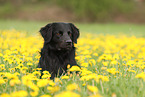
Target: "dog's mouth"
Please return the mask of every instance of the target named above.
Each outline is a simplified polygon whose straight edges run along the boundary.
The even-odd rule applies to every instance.
[[[68,47],[65,49],[70,50],[72,49],[72,47]]]
[[[73,45],[74,44],[70,44],[60,43],[57,45],[56,44],[56,49],[60,51],[60,50],[64,50],[65,51],[66,50],[67,51],[72,49]]]
[[[66,47],[58,48],[59,52],[61,50],[71,50],[72,48],[72,46],[68,46]]]

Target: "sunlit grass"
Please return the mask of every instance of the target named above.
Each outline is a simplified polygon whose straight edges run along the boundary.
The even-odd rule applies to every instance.
[[[130,36],[134,35],[138,37],[145,37],[145,24],[125,24],[109,23],[100,24],[96,23],[92,24],[86,23],[74,23],[80,30],[81,31],[81,35],[85,35],[82,33],[93,33],[106,35],[108,34],[115,35],[126,34],[124,35]],[[52,22],[50,21],[40,22],[32,21],[34,22],[30,21],[26,21],[10,20],[0,20],[0,30],[7,30],[16,29],[20,31],[24,31],[31,35],[33,34],[31,33],[36,34],[37,34],[41,27],[46,25],[47,24]],[[60,20],[59,22],[61,22]]]

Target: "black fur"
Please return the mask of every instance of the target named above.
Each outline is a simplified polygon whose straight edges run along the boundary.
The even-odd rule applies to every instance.
[[[59,75],[57,74],[61,75],[67,71],[67,66],[69,63],[71,67],[72,66],[77,65],[78,66],[75,60],[75,50],[74,43],[77,43],[77,39],[79,36],[79,30],[71,23],[50,23],[52,24],[48,24],[44,27],[40,29],[40,32],[42,36],[44,39],[44,44],[42,49],[41,50],[41,56],[40,58],[38,67],[43,69],[42,70],[41,72],[43,72],[45,70],[49,71],[51,75],[51,79],[55,79],[53,78]]]

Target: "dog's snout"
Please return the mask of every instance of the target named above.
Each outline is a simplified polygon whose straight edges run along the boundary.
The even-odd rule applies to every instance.
[[[71,43],[73,41],[71,40],[66,40],[66,43]]]
[[[72,42],[72,40],[66,40],[66,42],[69,46]]]

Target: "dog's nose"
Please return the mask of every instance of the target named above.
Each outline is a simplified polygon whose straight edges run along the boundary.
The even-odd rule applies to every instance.
[[[67,45],[71,45],[72,41],[73,40],[66,40]]]

